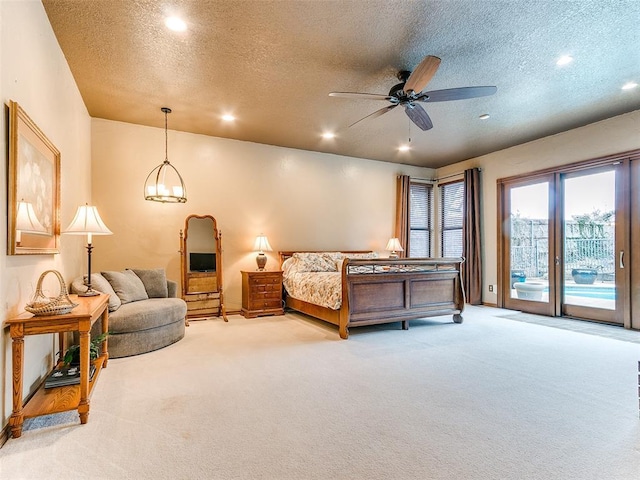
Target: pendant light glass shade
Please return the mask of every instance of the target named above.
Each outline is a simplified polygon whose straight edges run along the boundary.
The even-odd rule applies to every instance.
[[[175,167],[171,165],[168,158],[167,114],[172,112],[170,108],[164,107],[160,109],[165,113],[165,160],[151,171],[145,182],[144,191],[145,200],[166,203],[184,203],[187,201],[186,194],[186,190],[183,179]]]

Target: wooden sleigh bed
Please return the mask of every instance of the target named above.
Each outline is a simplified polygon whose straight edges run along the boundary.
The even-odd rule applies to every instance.
[[[335,271],[342,274],[338,278],[341,300],[338,308],[330,308],[294,297],[285,289],[284,294],[287,307],[338,326],[340,338],[347,339],[350,327],[387,323],[402,322],[402,329],[408,329],[409,320],[452,314],[454,323],[462,323],[465,297],[460,274],[463,258],[416,258],[408,259],[344,258],[337,263]],[[294,262],[303,255],[334,255],[338,252],[279,251],[281,265],[285,271],[285,287],[287,284],[287,260]],[[347,257],[365,256],[372,252],[352,251],[339,253]]]

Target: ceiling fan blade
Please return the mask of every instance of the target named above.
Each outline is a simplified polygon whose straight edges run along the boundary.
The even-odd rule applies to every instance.
[[[375,118],[380,116],[390,111],[398,105],[396,104],[392,105],[390,105],[386,107],[384,107],[364,117],[348,126],[347,128],[349,128],[366,119],[371,118]]]
[[[423,90],[438,70],[441,60],[440,58],[433,56],[426,56],[414,70],[408,78],[404,87],[404,91],[407,93],[414,92],[418,93]]]
[[[423,102],[436,102],[457,100],[474,98],[492,95],[497,92],[497,87],[493,86],[477,86],[473,87],[466,87],[438,90],[427,92],[420,94],[417,100]]]
[[[367,93],[345,92],[331,92],[328,96],[337,97],[357,99],[383,100],[388,101],[396,97],[391,97],[387,95],[373,94]]]
[[[432,121],[427,113],[421,105],[412,105],[410,104],[405,107],[405,111],[407,115],[421,130],[425,131],[433,128]]]

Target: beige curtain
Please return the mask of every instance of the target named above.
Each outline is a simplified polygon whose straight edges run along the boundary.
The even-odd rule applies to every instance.
[[[396,216],[396,222],[395,235],[399,240],[403,248],[403,252],[398,252],[399,257],[406,257],[409,246],[409,219],[410,191],[410,177],[405,175],[397,176]]]
[[[477,167],[473,169],[469,169],[464,172],[465,204],[463,228],[463,240],[464,244],[463,253],[466,259],[462,269],[462,275],[466,296],[467,303],[474,305],[478,305],[482,303],[482,275],[481,252],[481,192],[480,171]]]

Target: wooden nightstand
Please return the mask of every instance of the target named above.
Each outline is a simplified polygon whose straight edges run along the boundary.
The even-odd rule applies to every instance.
[[[284,310],[282,304],[282,271],[242,271],[242,306],[241,313],[246,318],[256,317],[262,315],[284,315]]]

